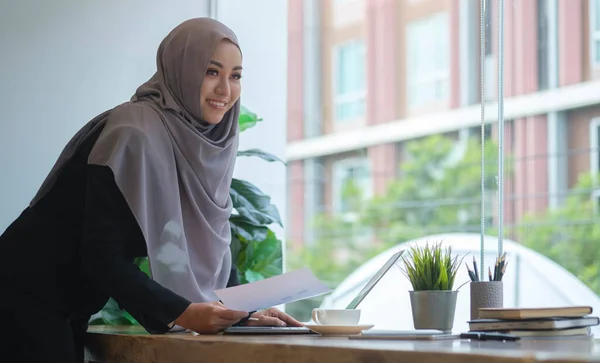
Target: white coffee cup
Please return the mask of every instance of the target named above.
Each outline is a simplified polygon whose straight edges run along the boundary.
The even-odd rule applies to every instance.
[[[347,326],[358,325],[360,318],[361,311],[356,309],[323,309],[317,308],[312,310],[312,319],[316,324],[321,325],[330,325]]]

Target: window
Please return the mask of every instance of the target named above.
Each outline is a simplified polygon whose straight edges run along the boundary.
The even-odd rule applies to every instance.
[[[488,57],[493,55],[492,31],[493,22],[492,13],[493,9],[491,0],[484,0],[485,26],[485,36],[484,40],[485,52],[485,56]]]
[[[422,106],[433,103],[447,100],[449,93],[449,63],[450,53],[449,49],[450,43],[448,36],[449,25],[448,14],[443,12],[413,22],[408,25],[407,36],[407,73],[408,77],[407,90],[407,99],[410,106]]]
[[[591,49],[590,53],[591,57],[591,64],[594,68],[600,66],[600,0],[590,0],[590,39],[591,43],[590,45]]]
[[[600,173],[600,118],[595,118],[591,120],[590,125],[589,133],[590,137],[590,144],[589,148],[590,152],[590,171],[592,175]]]
[[[334,119],[338,122],[343,122],[365,116],[366,102],[365,69],[365,47],[362,41],[357,40],[342,44],[337,46],[334,52]]]
[[[538,65],[537,69],[538,87],[539,90],[544,90],[548,88],[549,64],[549,36],[548,27],[549,23],[548,14],[548,0],[537,0],[537,50],[538,58],[537,56]]]
[[[368,164],[368,159],[362,158],[355,158],[347,159],[335,162],[333,166],[333,211],[336,213],[349,213],[356,212],[357,204],[371,197],[372,186],[370,172]]]
[[[590,152],[590,171],[592,175],[594,182],[594,186],[599,184],[597,178],[600,172],[600,118],[596,118],[591,120],[590,125],[590,144],[589,148]],[[596,202],[594,205],[596,213],[600,213],[600,189],[595,189],[597,190],[592,191],[592,197]]]
[[[484,4],[485,22],[484,55],[485,53],[484,64],[484,95],[486,100],[493,100],[496,96],[496,88],[497,84],[496,79],[496,62],[494,56],[493,31],[493,27],[495,24],[493,17],[493,4],[491,0],[485,0]]]
[[[597,189],[592,191],[592,199],[594,202],[593,207],[594,213],[599,214],[600,212],[600,189]]]

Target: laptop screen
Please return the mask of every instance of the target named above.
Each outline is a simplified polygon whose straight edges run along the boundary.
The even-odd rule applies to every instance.
[[[345,309],[355,309],[369,293],[373,288],[379,281],[396,262],[404,252],[404,250],[400,250],[400,251],[391,256],[391,257],[377,272],[367,283],[365,286],[349,304]]]

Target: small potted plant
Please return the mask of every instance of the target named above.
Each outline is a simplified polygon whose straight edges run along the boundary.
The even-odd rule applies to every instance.
[[[453,325],[458,291],[453,288],[458,269],[464,257],[453,256],[451,247],[442,248],[442,242],[431,244],[427,243],[423,246],[416,245],[409,248],[407,256],[402,257],[404,264],[403,272],[412,284],[413,290],[409,292],[413,317],[414,329],[435,329],[448,332],[452,330]]]

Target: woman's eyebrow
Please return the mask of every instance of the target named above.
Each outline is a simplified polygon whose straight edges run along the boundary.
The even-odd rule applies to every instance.
[[[223,68],[223,67],[222,63],[219,62],[214,60],[210,60],[210,62],[208,63],[218,66],[219,68]],[[233,70],[241,70],[243,69],[242,66],[237,66],[233,67]]]

